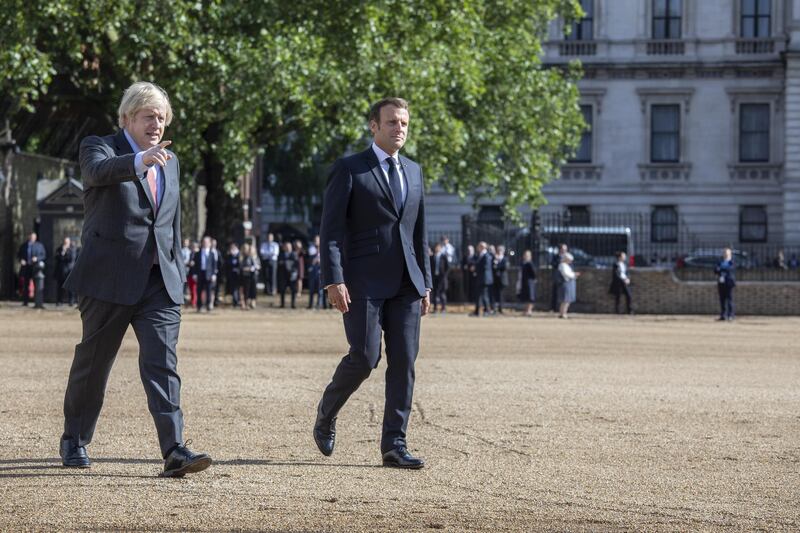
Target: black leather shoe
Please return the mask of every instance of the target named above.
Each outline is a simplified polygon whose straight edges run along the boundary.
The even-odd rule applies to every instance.
[[[329,424],[317,417],[313,431],[314,440],[321,453],[326,456],[331,456],[334,450],[335,442],[335,437],[336,417]]]
[[[383,466],[387,467],[407,469],[418,469],[423,468],[425,464],[424,460],[412,456],[405,447],[399,447],[383,454]]]
[[[85,446],[79,446],[77,442],[71,439],[64,439],[62,438],[60,442],[60,454],[63,466],[77,468],[87,468],[91,467],[91,462],[86,452]]]
[[[160,477],[182,477],[190,473],[196,473],[205,470],[211,465],[212,461],[211,457],[206,454],[193,452],[186,447],[179,445],[169,453],[165,461],[164,471],[160,475]]]

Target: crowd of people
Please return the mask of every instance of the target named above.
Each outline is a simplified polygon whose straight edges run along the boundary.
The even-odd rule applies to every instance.
[[[218,248],[217,240],[209,236],[195,242],[185,239],[181,251],[187,277],[185,288],[186,305],[199,311],[210,311],[228,300],[232,307],[247,310],[256,308],[260,283],[265,296],[279,296],[279,308],[297,308],[300,295],[308,294],[306,309],[331,309],[320,276],[320,243],[317,235],[307,247],[300,239],[282,241],[270,232],[259,246],[246,241],[241,247],[231,242],[224,254]],[[502,315],[509,309],[505,297],[509,283],[509,260],[505,246],[479,242],[476,246],[468,245],[459,265],[456,260],[456,249],[445,235],[429,251],[432,280],[431,302],[433,313],[447,313],[450,271],[460,267],[464,297],[475,306],[470,316]],[[561,244],[550,261],[551,291],[549,308],[561,318],[568,319],[570,305],[577,299],[577,278],[582,274],[573,268],[574,258],[566,244]],[[42,308],[46,251],[34,232],[19,249],[19,293],[25,307],[32,299],[36,308]],[[56,285],[56,305],[76,306],[76,296],[62,285],[73,269],[79,251],[68,236],[54,252],[53,280]],[[521,254],[515,292],[524,316],[532,316],[537,294],[537,269],[531,249]],[[726,247],[715,270],[721,309],[719,320],[733,320],[735,316],[734,304],[735,270],[731,249]],[[618,251],[611,271],[610,294],[614,299],[614,312],[632,314],[633,310],[627,255]]]
[[[279,241],[270,232],[260,246],[246,241],[240,248],[236,243],[230,243],[224,254],[219,250],[216,239],[206,236],[199,243],[184,239],[181,252],[187,275],[187,283],[185,289],[187,304],[199,312],[210,311],[223,302],[222,298],[229,297],[232,307],[247,310],[256,308],[260,282],[263,286],[263,294],[267,296],[279,295],[281,309],[288,306],[296,309],[298,298],[305,289],[308,293],[307,309],[329,308],[320,277],[319,236],[306,247],[300,239]]]

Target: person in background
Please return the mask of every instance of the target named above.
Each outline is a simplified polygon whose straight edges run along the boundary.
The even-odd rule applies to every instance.
[[[299,274],[299,261],[297,255],[292,248],[292,243],[288,241],[284,243],[283,249],[280,253],[278,259],[278,270],[277,274],[278,286],[278,291],[280,295],[280,307],[285,308],[285,298],[286,290],[289,289],[291,294],[291,307],[295,309]]]
[[[481,241],[477,247],[476,273],[477,277],[476,296],[475,310],[471,316],[480,316],[481,305],[483,309],[483,315],[492,314],[490,295],[493,283],[493,276],[492,269],[493,259],[485,242]]]
[[[232,242],[226,255],[224,265],[226,284],[226,292],[232,295],[232,307],[235,308],[243,307],[240,297],[241,289],[241,263],[240,252],[235,242]]]
[[[505,246],[499,244],[496,249],[496,254],[493,261],[493,294],[494,308],[499,314],[503,314],[503,292],[509,283],[508,270],[508,259],[505,254]]]
[[[69,237],[65,237],[61,246],[56,250],[54,276],[56,282],[57,306],[62,305],[64,298],[64,292],[67,296],[67,303],[72,307],[75,303],[75,298],[73,293],[62,286],[74,267],[76,258],[76,252]]]
[[[46,252],[44,246],[37,240],[38,236],[35,232],[31,232],[27,241],[23,243],[18,252],[18,257],[20,264],[20,276],[22,279],[23,288],[22,295],[23,306],[27,306],[29,299],[29,288],[32,281],[34,281],[35,273],[41,270],[38,266],[39,263],[43,263],[46,258]],[[34,283],[34,287],[38,286]]]
[[[731,321],[735,319],[734,296],[734,289],[736,285],[735,272],[735,266],[733,261],[731,248],[725,248],[721,259],[715,268],[715,273],[717,276],[717,284],[721,311],[718,320],[723,321]]]
[[[213,298],[211,306],[212,309],[220,303],[219,293],[220,287],[222,280],[219,279],[219,275],[220,271],[224,277],[224,269],[219,269],[222,265],[222,255],[218,249],[218,244],[216,239],[212,238],[211,243],[212,253],[214,254],[217,266],[218,266],[218,278],[214,281],[213,288]]]
[[[205,236],[202,242],[202,248],[194,254],[192,276],[195,280],[196,284],[197,298],[196,304],[197,312],[201,312],[204,304],[209,313],[213,307],[214,285],[217,280],[219,265],[217,262],[217,256],[213,253],[211,237]]]
[[[264,280],[264,293],[267,295],[273,295],[276,289],[277,283],[276,277],[278,256],[280,252],[280,245],[275,241],[273,233],[268,233],[266,240],[261,243],[260,249],[260,253],[262,264],[262,273]]]
[[[466,295],[468,301],[472,302],[476,300],[477,275],[476,270],[477,255],[476,255],[474,246],[468,244],[466,253],[462,259],[461,266],[462,273],[463,289]]]
[[[787,269],[787,266],[785,258],[785,253],[783,249],[779,249],[775,258],[773,261],[773,267],[778,269],[785,270]]]
[[[197,289],[197,278],[192,274],[195,270],[195,263],[194,259],[200,250],[200,245],[197,241],[193,241],[191,245],[191,251],[189,260],[185,264],[185,271],[187,274],[187,285],[190,297],[190,306],[194,309],[197,305],[198,292]]]
[[[190,269],[190,265],[191,261],[192,253],[191,243],[189,239],[183,239],[183,245],[181,249],[181,259],[185,270],[184,271],[187,275],[187,281],[184,285],[184,301],[187,297],[191,298],[191,291],[189,290],[190,276],[188,276]]]
[[[320,239],[318,235],[314,237],[313,243],[309,246],[307,255],[308,259],[308,282],[309,298],[308,309],[317,308],[325,308],[325,302],[324,291],[321,284],[320,251]],[[314,300],[315,295],[318,298],[315,307]]]
[[[558,269],[563,281],[559,287],[559,318],[568,319],[568,311],[570,304],[576,300],[576,281],[580,274],[572,269],[573,255],[567,252],[563,255]]]
[[[550,265],[551,267],[552,285],[551,290],[551,310],[555,312],[559,311],[559,295],[560,287],[564,280],[561,275],[559,269],[561,263],[564,255],[568,253],[568,248],[566,244],[561,244],[559,247],[558,252],[552,256]]]
[[[245,300],[245,307],[248,309],[256,309],[257,284],[258,276],[261,266],[257,251],[254,245],[249,243],[245,243],[242,248],[241,258],[240,260],[242,280],[242,288]]]
[[[450,266],[450,261],[445,249],[445,245],[443,244],[436,244],[431,259],[431,267],[433,286],[433,312],[436,313],[438,304],[441,314],[446,312],[448,281],[448,274]],[[443,242],[447,239],[444,237]]]
[[[447,257],[448,265],[454,265],[456,257],[455,256],[456,251],[454,246],[451,244],[448,236],[445,235],[441,237],[441,242],[442,250]]]
[[[536,273],[533,264],[531,250],[524,250],[522,257],[522,263],[520,269],[519,281],[517,285],[518,289],[517,293],[520,301],[526,305],[524,316],[529,317],[533,315],[533,308],[535,300],[535,295]]]
[[[796,253],[793,253],[790,258],[788,266],[791,269],[797,269],[800,265],[800,261],[799,261]]]
[[[302,241],[295,239],[293,248],[297,258],[298,264],[298,277],[296,283],[296,293],[302,296],[303,284],[306,274],[307,263],[306,253]]]
[[[615,313],[621,314],[620,303],[621,297],[624,296],[626,304],[626,312],[632,315],[632,299],[630,287],[630,279],[627,274],[627,255],[623,252],[617,252],[616,256],[616,260],[613,266],[611,283],[609,291],[615,298]]]

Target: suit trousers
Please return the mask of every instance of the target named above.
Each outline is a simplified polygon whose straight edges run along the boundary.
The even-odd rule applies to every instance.
[[[197,276],[197,309],[201,310],[204,304],[207,310],[210,310],[214,303],[214,284],[212,280],[213,278],[207,276],[206,273],[201,271]]]
[[[139,371],[148,401],[148,407],[155,423],[162,455],[166,456],[175,445],[183,443],[183,416],[180,406],[181,381],[177,371],[176,345],[178,340],[181,314],[180,306],[172,301],[167,292],[158,265],[153,265],[144,294],[138,303],[130,306],[111,303],[87,297],[81,297],[79,304],[83,329],[82,341],[77,345],[68,381],[64,404],[65,426],[63,438],[71,438],[83,446],[91,442],[103,403],[106,386],[112,366],[128,326],[132,325],[139,344]]]
[[[620,306],[622,296],[625,298],[626,307],[626,311],[631,314],[632,310],[632,296],[630,288],[628,284],[624,284],[614,293],[615,299],[615,311],[617,314],[621,313],[621,308]]]
[[[441,311],[446,311],[447,298],[446,294],[447,284],[446,275],[447,274],[433,277],[433,301],[432,303],[434,312],[439,305]]]
[[[482,304],[484,313],[485,313],[493,309],[491,298],[491,293],[494,285],[487,285],[479,282],[477,287],[476,296],[475,314],[479,314],[481,306]]]
[[[721,283],[717,283],[720,303],[720,318],[735,318],[734,293],[734,287]]]
[[[353,300],[343,318],[346,335],[350,348],[339,364],[330,383],[323,393],[318,415],[324,420],[329,421],[337,417],[339,411],[349,398],[377,366],[381,357],[381,335],[382,331],[386,346],[387,368],[385,378],[385,403],[381,444],[382,453],[406,445],[406,432],[411,410],[415,375],[414,367],[419,348],[419,337],[421,313],[421,297],[406,274],[398,294],[388,299],[367,299]]]

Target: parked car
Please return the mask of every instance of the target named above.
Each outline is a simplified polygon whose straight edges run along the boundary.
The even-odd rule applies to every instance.
[[[723,248],[704,248],[695,250],[685,256],[678,258],[677,265],[678,268],[713,268],[717,266],[722,256]],[[734,265],[739,268],[752,268],[753,262],[746,251],[732,249]]]

